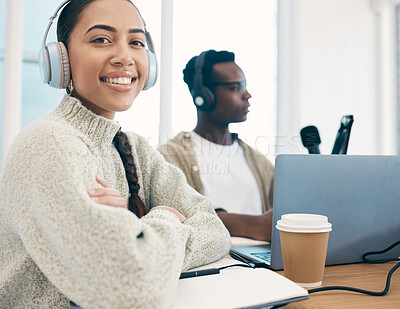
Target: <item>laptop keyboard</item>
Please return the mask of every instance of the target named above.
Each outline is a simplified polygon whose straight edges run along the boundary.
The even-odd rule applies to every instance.
[[[264,253],[252,253],[250,254],[268,263],[269,265],[271,261],[271,252],[266,252]]]

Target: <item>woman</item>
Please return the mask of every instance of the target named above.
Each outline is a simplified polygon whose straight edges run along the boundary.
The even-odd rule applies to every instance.
[[[24,129],[15,140],[3,168],[0,186],[0,308],[68,308],[70,300],[84,308],[163,308],[171,306],[177,287],[178,279],[182,270],[215,261],[225,255],[229,249],[229,235],[207,200],[188,186],[182,173],[175,167],[166,163],[158,152],[152,149],[143,138],[132,133],[122,134],[119,124],[113,120],[115,112],[127,110],[144,86],[148,66],[143,22],[135,6],[129,0],[72,0],[62,11],[58,24],[58,39],[66,45],[69,56],[72,80],[69,90],[71,94],[66,96],[55,110]]]

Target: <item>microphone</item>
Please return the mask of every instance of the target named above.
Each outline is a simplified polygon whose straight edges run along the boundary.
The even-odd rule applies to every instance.
[[[332,154],[346,154],[352,125],[354,120],[352,115],[342,116],[340,127],[337,134],[335,142],[333,147]]]
[[[315,126],[308,126],[301,129],[300,133],[302,142],[304,146],[304,147],[308,149],[309,154],[320,154],[319,145],[321,141],[318,130]]]

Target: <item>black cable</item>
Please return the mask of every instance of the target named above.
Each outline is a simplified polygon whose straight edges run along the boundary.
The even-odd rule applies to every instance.
[[[385,287],[383,291],[379,292],[370,291],[361,289],[343,286],[331,286],[319,288],[308,290],[308,293],[313,293],[322,291],[335,290],[343,290],[361,293],[373,296],[384,296],[389,290],[390,286],[391,278],[393,274],[400,266],[400,262],[399,261],[389,272],[387,278]]]
[[[247,264],[231,264],[233,265],[229,265],[218,268],[220,270],[221,270],[232,267],[242,267],[253,268],[253,267]]]
[[[368,252],[362,255],[362,259],[367,262],[370,263],[374,264],[383,263],[391,261],[399,261],[400,259],[398,258],[391,259],[377,260],[371,260],[366,258],[367,256],[372,255],[376,255],[385,253],[389,251],[400,244],[400,241],[398,241],[396,242],[385,249],[380,251]]]
[[[400,261],[390,270],[387,276],[386,283],[385,287],[383,291],[379,292],[370,291],[356,288],[343,286],[330,286],[312,289],[308,290],[309,294],[323,291],[336,290],[342,290],[365,294],[373,296],[383,296],[387,294],[390,288],[390,284],[393,273],[400,267]],[[362,255],[362,259],[367,262],[373,264],[383,263],[391,261],[399,261],[399,259],[371,260],[366,258],[367,256],[372,255],[382,254],[387,252],[400,244],[400,241],[398,241],[393,244],[385,249],[380,251],[368,252]]]

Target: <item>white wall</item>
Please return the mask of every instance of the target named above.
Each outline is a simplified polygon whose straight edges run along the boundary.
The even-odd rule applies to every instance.
[[[281,83],[279,107],[285,114],[279,116],[280,122],[279,134],[291,137],[284,147],[277,151],[281,153],[306,153],[298,136],[301,128],[308,125],[314,125],[318,128],[322,142],[320,146],[321,152],[325,154],[331,153],[341,117],[350,114],[355,116],[347,154],[394,154],[396,150],[396,112],[394,96],[394,48],[392,43],[394,36],[391,30],[393,9],[387,0],[288,0],[290,6],[283,6],[287,15],[292,17],[290,21],[282,21],[281,32],[290,30],[290,44],[280,44],[280,48],[290,48],[290,53],[285,52],[280,60],[280,79]],[[281,70],[287,61],[291,62],[290,70]],[[289,91],[293,93],[291,98],[287,99],[283,92]],[[291,123],[285,123],[285,117],[291,119]]]

